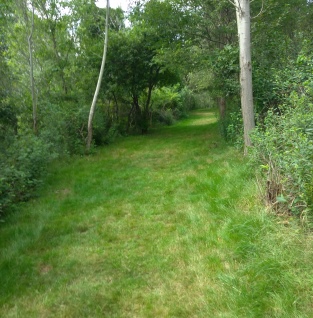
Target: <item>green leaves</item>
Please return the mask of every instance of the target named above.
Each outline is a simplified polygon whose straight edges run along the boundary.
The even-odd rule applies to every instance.
[[[309,96],[300,96],[294,91],[289,97],[289,102],[277,113],[269,111],[264,121],[264,127],[256,129],[252,136],[254,146],[251,150],[251,157],[253,162],[259,165],[260,169],[259,173],[263,176],[263,180],[266,190],[265,195],[270,202],[276,204],[280,204],[276,208],[286,209],[294,214],[299,215],[304,211],[309,211],[312,215],[313,200],[312,200],[313,164],[313,119],[312,115],[313,109],[312,98]]]
[[[280,195],[276,197],[276,201],[279,203],[287,203],[288,202],[286,198],[282,195]]]

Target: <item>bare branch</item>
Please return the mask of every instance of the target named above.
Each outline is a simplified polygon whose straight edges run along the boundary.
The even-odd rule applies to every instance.
[[[264,0],[262,0],[262,6],[260,12],[255,16],[250,19],[254,19],[261,15],[263,12],[264,4]]]
[[[240,0],[236,1],[238,2],[238,5],[236,4],[237,3],[231,0],[228,0],[228,2],[230,2],[234,7],[235,5],[236,10],[239,10],[237,11],[242,12],[241,5],[240,4]]]
[[[237,7],[235,3],[236,2],[234,2],[230,0],[227,1],[229,2],[236,7]]]

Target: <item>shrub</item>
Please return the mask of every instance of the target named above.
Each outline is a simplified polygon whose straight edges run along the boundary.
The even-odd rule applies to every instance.
[[[50,145],[46,144],[44,141],[30,133],[15,137],[13,142],[5,149],[0,158],[0,214],[2,214],[8,210],[13,205],[18,202],[28,200],[34,193],[34,191],[41,182],[41,178],[50,160],[54,157],[49,148]]]
[[[87,106],[84,106],[71,102],[65,103],[49,103],[42,105],[41,114],[41,126],[39,129],[41,139],[50,144],[53,145],[54,152],[58,153],[58,155],[63,156],[70,154],[84,153],[85,147],[85,140],[86,136],[88,115],[89,110]]]
[[[175,121],[175,120],[187,117],[187,112],[192,109],[195,109],[196,105],[195,102],[195,98],[192,92],[185,88],[183,90],[179,90],[179,85],[175,85],[170,87],[163,87],[155,89],[152,96],[152,105],[153,119],[161,123],[168,125],[172,125]]]
[[[169,109],[173,109],[178,107],[181,102],[181,97],[179,93],[179,89],[178,85],[174,85],[176,86],[169,87],[165,87],[157,88],[153,91],[152,98],[152,104],[154,109],[163,109],[161,110]]]
[[[256,129],[252,135],[252,139],[254,146],[251,152],[252,162],[257,164],[261,169],[259,171],[263,176],[262,180],[266,190],[266,199],[277,209],[281,208],[295,214],[305,216],[307,211],[312,210],[313,199],[312,194],[313,182],[313,99],[308,95],[304,95],[300,96],[295,92],[290,95],[289,103],[281,107],[279,114],[269,110],[265,119],[264,126]]]
[[[190,98],[192,98],[192,107],[189,109],[202,108],[213,108],[215,105],[215,103],[211,92],[207,91],[202,91],[191,95]]]
[[[186,87],[180,91],[181,100],[180,109],[181,113],[186,114],[187,114],[188,111],[193,110],[197,108],[201,108],[204,106],[197,104],[196,95],[189,89]]]
[[[100,105],[96,109],[93,121],[93,138],[96,146],[111,144],[119,135],[121,135],[125,130],[126,123],[116,119],[109,104],[105,105]]]
[[[240,104],[240,100],[236,98],[229,98],[226,103],[227,103],[227,110],[224,117],[220,119],[220,128],[222,136],[224,137],[226,141],[239,148],[243,147],[243,122]]]
[[[157,112],[158,116],[158,121],[161,123],[169,126],[174,124],[175,120],[175,118],[172,110],[170,109],[166,109],[168,110],[160,110]]]
[[[227,122],[225,123],[226,127],[225,126],[226,134],[226,140],[236,146],[241,147],[243,144],[243,122],[242,118],[241,111],[236,111],[229,113],[227,116]]]

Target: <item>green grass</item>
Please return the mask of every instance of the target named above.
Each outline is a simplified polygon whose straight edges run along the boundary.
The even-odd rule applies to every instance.
[[[288,224],[266,213],[258,199],[254,178],[241,153],[226,145],[219,136],[216,118],[211,111],[199,111],[174,126],[152,131],[149,135],[124,138],[109,146],[98,150],[93,156],[72,159],[68,162],[57,162],[51,167],[49,176],[38,198],[24,204],[0,226],[0,317],[208,317],[313,317],[313,252],[312,235],[303,233],[290,219]]]

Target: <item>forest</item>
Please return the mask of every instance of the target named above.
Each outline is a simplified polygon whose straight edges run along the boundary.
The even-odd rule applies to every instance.
[[[53,189],[69,207],[59,211],[73,211],[68,198],[73,190],[51,188],[54,181],[57,185],[63,173],[69,180],[84,173],[84,180],[75,191],[90,194],[82,206],[98,202],[96,180],[97,172],[103,173],[111,209],[122,196],[122,188],[150,173],[150,169],[166,169],[166,161],[176,175],[163,185],[165,193],[160,194],[146,178],[129,198],[132,208],[152,202],[154,195],[169,197],[162,208],[168,214],[168,227],[161,227],[167,240],[159,244],[169,247],[171,226],[177,221],[170,207],[189,195],[180,193],[184,187],[182,179],[194,187],[191,211],[198,208],[200,214],[183,215],[194,236],[187,244],[199,240],[198,257],[202,260],[205,243],[198,238],[196,227],[202,228],[204,233],[205,212],[200,200],[221,212],[220,217],[206,216],[220,230],[212,230],[222,243],[226,256],[235,245],[235,257],[225,265],[225,257],[215,253],[228,271],[230,267],[236,276],[218,275],[219,265],[213,266],[218,279],[207,283],[232,288],[216,296],[210,307],[201,308],[205,300],[189,305],[187,294],[179,297],[177,282],[167,276],[170,286],[162,285],[163,299],[150,292],[147,300],[141,283],[130,280],[131,291],[143,289],[133,297],[138,303],[143,299],[144,307],[133,307],[131,299],[125,300],[121,295],[124,285],[113,285],[113,295],[94,294],[95,298],[104,296],[106,306],[95,311],[91,304],[84,309],[64,303],[64,313],[44,302],[32,312],[27,309],[34,300],[20,301],[17,313],[31,317],[104,317],[107,312],[109,317],[312,317],[312,292],[309,265],[313,255],[304,253],[311,243],[313,211],[313,1],[306,0],[132,0],[125,12],[120,8],[99,8],[94,0],[0,0],[0,237],[3,228],[3,248],[11,247],[12,234],[5,235],[11,226],[22,226],[34,214],[41,222],[35,230],[11,230],[23,239],[32,231],[25,253],[32,253],[31,240],[38,241],[52,216],[49,212],[45,217],[30,205],[37,200],[59,200],[45,194],[45,189]],[[18,260],[12,256],[3,266],[3,273],[12,273],[4,284],[12,291],[0,293],[1,313],[9,318],[13,315],[19,277],[23,276],[21,267],[14,276],[9,267]],[[175,275],[186,274],[197,297],[212,292],[195,285],[196,276],[188,276],[183,265]],[[109,243],[128,234],[120,234],[118,214],[114,215],[115,223],[107,216],[102,221],[116,230]],[[240,19],[248,16],[248,43],[242,49]],[[47,278],[58,267],[42,259],[38,271]],[[247,48],[251,51],[251,60],[245,61],[251,80],[250,86],[245,86],[243,54]],[[234,206],[250,210],[226,222],[226,211]],[[103,77],[95,100],[95,91],[104,55],[105,59]],[[117,172],[114,177],[95,161],[100,160]],[[77,225],[79,234],[88,232],[92,225]],[[181,300],[186,306],[181,309],[168,306]],[[219,303],[217,297],[233,299],[232,303]],[[181,147],[180,154],[169,155],[175,146]],[[177,261],[169,248],[169,258],[163,262]],[[199,277],[205,282],[207,272],[199,270]],[[224,182],[232,184],[233,188],[225,188],[221,176],[225,173]],[[113,281],[117,277],[115,265],[111,264]],[[90,123],[91,105],[94,99],[95,109]],[[135,196],[148,185],[147,194]],[[20,255],[24,247],[19,247],[12,255]],[[260,280],[253,293],[248,288]],[[174,297],[165,293],[174,286]],[[303,267],[296,271],[296,257]],[[222,308],[220,312],[209,314],[213,308]],[[186,229],[174,228],[184,236]],[[135,244],[128,250],[141,251]],[[294,248],[288,257],[286,246]],[[80,302],[84,297],[73,290]],[[188,252],[177,248],[182,257]],[[263,236],[268,236],[268,243],[262,243]],[[142,263],[147,272],[151,264]],[[123,310],[115,308],[120,300]],[[217,173],[205,171],[205,165]],[[55,229],[62,222],[55,219]],[[205,154],[200,142],[207,146]],[[40,288],[33,282],[34,292]],[[152,305],[155,300],[161,311]],[[272,287],[267,291],[266,280]],[[298,300],[306,293],[303,303]],[[120,163],[114,166],[114,158]],[[197,175],[189,173],[193,168]],[[25,217],[21,215],[25,205]]]
[[[128,13],[112,8],[109,17],[109,44],[106,64],[93,123],[93,147],[111,143],[118,136],[149,132],[149,127],[157,122],[169,125],[187,114],[193,108],[219,107],[221,132],[226,140],[242,147],[243,122],[240,107],[239,54],[235,7],[228,1],[141,1],[130,3]],[[60,157],[86,153],[87,119],[100,68],[105,29],[106,9],[99,9],[93,1],[21,0],[17,1],[4,1],[1,5],[1,95],[0,129],[1,155],[0,212],[4,212],[12,203],[26,200],[41,179],[41,175],[50,161]],[[300,215],[308,212],[312,203],[312,59],[312,4],[308,1],[267,1],[251,1],[251,36],[254,118],[257,127],[251,135],[254,147],[249,154],[261,169],[261,178],[268,182],[264,194],[271,203]]]

